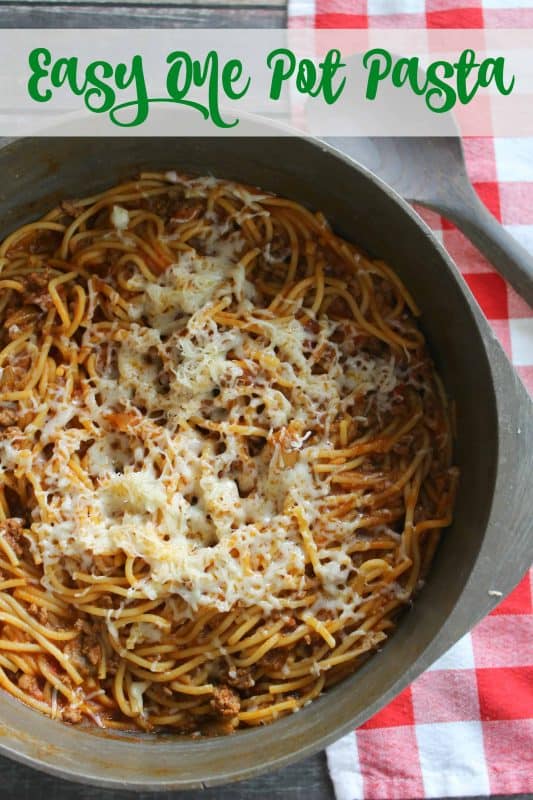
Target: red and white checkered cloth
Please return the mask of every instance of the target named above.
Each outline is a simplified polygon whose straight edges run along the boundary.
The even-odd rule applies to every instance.
[[[506,600],[380,713],[327,749],[328,765],[338,800],[383,800],[533,793],[533,570]],[[533,0],[298,0],[289,0],[289,27],[346,28],[386,27],[395,28],[531,28],[531,42],[533,46]],[[533,312],[453,225],[427,210],[417,209],[452,256],[527,388],[533,393]],[[464,141],[468,171],[475,188],[489,209],[526,248],[533,252],[533,139],[470,138]]]

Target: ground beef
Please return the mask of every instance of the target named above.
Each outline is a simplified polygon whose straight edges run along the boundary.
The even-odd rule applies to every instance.
[[[53,301],[47,290],[39,294],[27,295],[27,302],[37,306],[41,311],[46,312],[53,306]]]
[[[27,274],[23,279],[26,290],[31,293],[36,292],[41,292],[42,290],[47,288],[51,277],[48,269],[40,271],[35,271]]]
[[[22,387],[26,384],[29,370],[32,362],[31,357],[27,354],[23,354],[16,356],[12,363],[6,366],[2,374],[2,387],[3,391],[14,391]],[[18,336],[18,332],[14,337]]]
[[[18,414],[17,410],[9,408],[0,408],[0,427],[6,428],[12,426],[16,424],[18,418]]]
[[[14,341],[25,331],[29,328],[34,327],[40,313],[34,308],[27,306],[22,307],[17,307],[11,310],[7,309],[6,314],[2,328],[3,337],[10,341]],[[17,367],[21,367],[21,359],[28,357],[23,355],[16,357],[12,360],[13,365]],[[3,374],[3,383],[7,377]]]
[[[35,603],[31,603],[28,609],[29,613],[36,618],[42,625],[46,625],[48,622],[48,613],[46,608],[39,606]]]
[[[167,219],[179,211],[183,205],[183,200],[176,191],[170,190],[168,194],[152,196],[143,199],[140,203],[147,211],[154,213],[163,218]]]
[[[51,230],[39,230],[33,237],[31,242],[28,247],[29,252],[33,254],[53,254],[57,247],[60,232]]]
[[[116,673],[120,665],[120,658],[118,654],[114,651],[110,652],[112,653],[106,655],[106,666],[107,674],[112,675]]]
[[[18,680],[18,685],[20,689],[28,694],[32,697],[38,700],[42,700],[43,696],[42,692],[40,688],[36,677],[31,675],[23,674]]]
[[[82,652],[93,667],[99,664],[102,658],[102,653],[100,644],[97,638],[93,633],[91,635],[82,637]]]
[[[187,712],[182,712],[182,718],[178,724],[179,733],[184,734],[192,734],[198,730],[199,723],[197,718]]]
[[[285,649],[273,649],[266,653],[260,661],[259,665],[268,671],[279,672],[285,663],[288,654]]]
[[[228,686],[226,685],[222,685],[215,688],[213,698],[211,705],[218,715],[225,717],[233,717],[237,715],[240,709],[240,699],[237,693]]]
[[[0,435],[0,439],[4,441],[12,442],[16,439],[20,439],[22,437],[22,433],[21,429],[17,426],[9,426],[2,431]]]
[[[226,679],[228,684],[233,687],[240,690],[245,690],[251,688],[255,685],[255,681],[252,675],[252,671],[247,668],[230,668],[227,673]]]
[[[9,518],[0,523],[0,535],[3,535],[6,540],[15,553],[19,558],[23,553],[22,541],[23,525],[23,521],[18,518]]]
[[[185,201],[177,207],[172,214],[171,219],[171,223],[181,224],[193,221],[199,217],[203,210],[202,204],[198,203],[188,203]]]
[[[298,622],[295,617],[291,616],[285,620],[283,628],[283,632],[288,633],[294,631],[298,625]]]
[[[62,719],[63,721],[75,724],[81,722],[82,718],[82,714],[77,708],[67,707],[62,710]]]
[[[87,663],[84,655],[82,649],[80,637],[67,641],[67,642],[64,648],[64,653],[73,664],[80,672],[85,673],[87,668]]]
[[[26,303],[38,306],[41,310],[46,311],[52,307],[53,303],[48,291],[48,284],[52,277],[50,270],[46,269],[42,271],[29,273],[24,280],[25,287],[27,291],[25,298]]]
[[[68,641],[64,648],[64,652],[72,661],[79,670],[85,674],[92,672],[91,666],[94,667],[100,663],[102,658],[101,646],[97,637],[89,626],[89,633],[83,633],[75,639]]]

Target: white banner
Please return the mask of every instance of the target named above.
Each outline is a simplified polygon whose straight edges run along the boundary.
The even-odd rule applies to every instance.
[[[221,135],[261,135],[265,132],[249,115],[265,116],[277,122],[272,134],[288,135],[295,130],[321,136],[447,136],[452,135],[533,136],[533,63],[530,57],[533,30],[346,30],[154,29],[102,30],[1,29],[0,34],[0,136],[45,135],[165,135],[174,136]]]

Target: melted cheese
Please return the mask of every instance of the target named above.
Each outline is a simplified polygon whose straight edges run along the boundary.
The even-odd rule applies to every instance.
[[[118,232],[127,229],[129,222],[129,214],[127,210],[122,207],[118,205],[113,205],[111,213],[111,222]]]
[[[333,608],[352,615],[361,600],[346,586],[353,561],[338,547],[328,547],[328,524],[321,522],[322,501],[332,492],[328,476],[318,478],[314,470],[317,450],[327,445],[329,430],[354,397],[376,397],[383,406],[398,381],[394,362],[362,355],[346,357],[331,340],[337,324],[326,318],[317,319],[318,330],[309,331],[301,320],[286,313],[279,318],[255,307],[257,293],[239,260],[245,244],[240,236],[225,237],[215,223],[203,256],[186,250],[154,281],[137,272],[129,280],[128,321],[102,332],[88,322],[81,344],[95,355],[98,375],[85,381],[75,405],[49,393],[40,440],[53,454],[27,451],[21,443],[0,442],[0,468],[31,477],[37,501],[33,514],[34,552],[46,573],[58,563],[81,563],[90,571],[92,558],[121,551],[148,564],[149,575],[138,587],[148,598],[179,596],[194,610],[206,605],[226,612],[236,603],[259,606],[266,612],[289,606],[306,585],[306,566],[311,558],[322,588],[311,611]],[[114,205],[110,220],[119,233],[129,226],[129,211]],[[218,323],[215,315],[222,309],[250,325],[250,329]],[[315,370],[312,352],[329,347],[328,369]],[[89,280],[88,320],[98,307],[97,286]],[[256,454],[249,453],[246,426],[254,428],[254,440],[264,443]],[[132,685],[132,702],[142,710],[144,683]],[[188,197],[206,191],[206,179],[187,183]],[[257,196],[247,193],[241,197],[253,218]],[[130,636],[152,641],[144,628]],[[357,527],[357,517],[345,523],[347,533]],[[314,530],[321,531],[323,545],[315,545]],[[307,525],[304,542],[298,519]],[[167,180],[181,182],[179,176],[170,173]]]

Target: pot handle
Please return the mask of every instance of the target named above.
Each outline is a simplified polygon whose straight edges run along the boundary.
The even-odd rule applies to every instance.
[[[461,182],[446,200],[435,204],[423,200],[416,201],[441,214],[455,224],[488,260],[503,278],[507,280],[516,291],[529,305],[533,308],[533,256],[513,237],[505,229],[487,209],[468,181]]]

